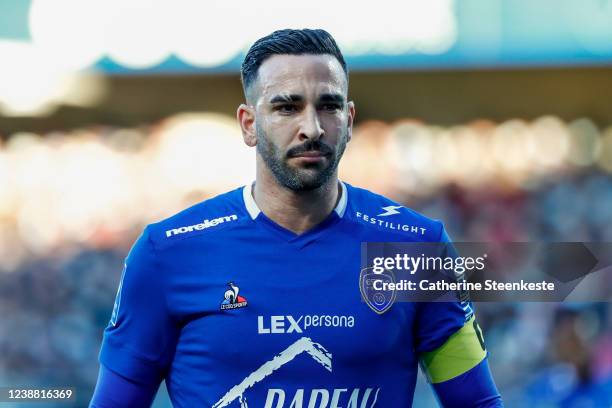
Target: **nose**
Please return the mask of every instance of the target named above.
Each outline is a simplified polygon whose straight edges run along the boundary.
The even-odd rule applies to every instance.
[[[299,138],[302,142],[308,139],[317,140],[324,136],[324,132],[318,114],[317,109],[312,107],[308,107],[307,109],[304,109],[300,129]]]

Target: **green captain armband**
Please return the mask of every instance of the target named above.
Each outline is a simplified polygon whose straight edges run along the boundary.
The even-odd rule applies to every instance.
[[[486,351],[482,334],[474,316],[470,320],[465,323],[463,327],[447,339],[445,343],[435,350],[429,352],[421,353],[420,358],[422,367],[430,383],[438,383],[446,381],[456,377],[468,371],[482,361],[486,356]]]

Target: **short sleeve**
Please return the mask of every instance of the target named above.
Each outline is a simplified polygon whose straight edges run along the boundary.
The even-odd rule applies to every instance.
[[[127,257],[118,289],[111,319],[104,333],[99,359],[101,364],[121,375],[134,381],[146,384],[158,384],[163,378],[174,353],[178,331],[171,318],[166,301],[165,273],[157,265],[155,250],[147,228],[135,243]]]
[[[415,350],[418,354],[423,368],[430,382],[439,383],[452,379],[470,370],[483,361],[486,356],[486,351],[483,338],[474,316],[473,307],[466,292],[458,292],[452,295],[455,300],[440,302],[425,302],[417,304],[417,310],[415,330]],[[445,243],[442,257],[459,257],[458,253],[452,244],[448,235],[443,228],[439,241]],[[455,274],[454,279],[463,281],[464,276]]]
[[[462,328],[466,322],[465,317],[465,313],[459,302],[422,302],[417,305],[417,312],[415,328],[415,351],[418,353],[428,352],[438,348],[448,339]]]
[[[419,353],[432,351],[440,346],[455,333],[463,327],[465,323],[469,321],[473,314],[473,307],[469,299],[464,298],[457,292],[455,301],[441,302],[422,302],[417,304],[416,309],[416,317],[414,329],[415,347],[415,351]],[[458,256],[444,227],[442,226],[440,235],[439,242],[449,244],[445,246],[443,257],[454,257]]]

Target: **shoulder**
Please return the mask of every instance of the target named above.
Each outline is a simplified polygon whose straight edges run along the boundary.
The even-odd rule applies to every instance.
[[[345,183],[347,187],[348,201],[345,217],[352,222],[380,232],[386,232],[393,236],[398,234],[405,238],[426,242],[437,242],[442,239],[444,228],[442,222],[425,216],[382,195],[360,188]]]
[[[216,196],[196,204],[160,221],[147,225],[145,231],[154,247],[163,246],[186,239],[208,233],[217,232],[236,225],[245,220],[250,220],[250,216],[246,210],[242,196],[243,192],[243,186]]]

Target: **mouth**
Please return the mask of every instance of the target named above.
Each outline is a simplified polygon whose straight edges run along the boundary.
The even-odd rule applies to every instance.
[[[307,152],[302,152],[298,154],[293,155],[291,158],[307,164],[312,164],[322,162],[329,155],[320,151],[305,151]]]
[[[328,155],[327,154],[320,151],[307,151],[295,155],[291,157],[300,158],[320,157],[324,157]]]

